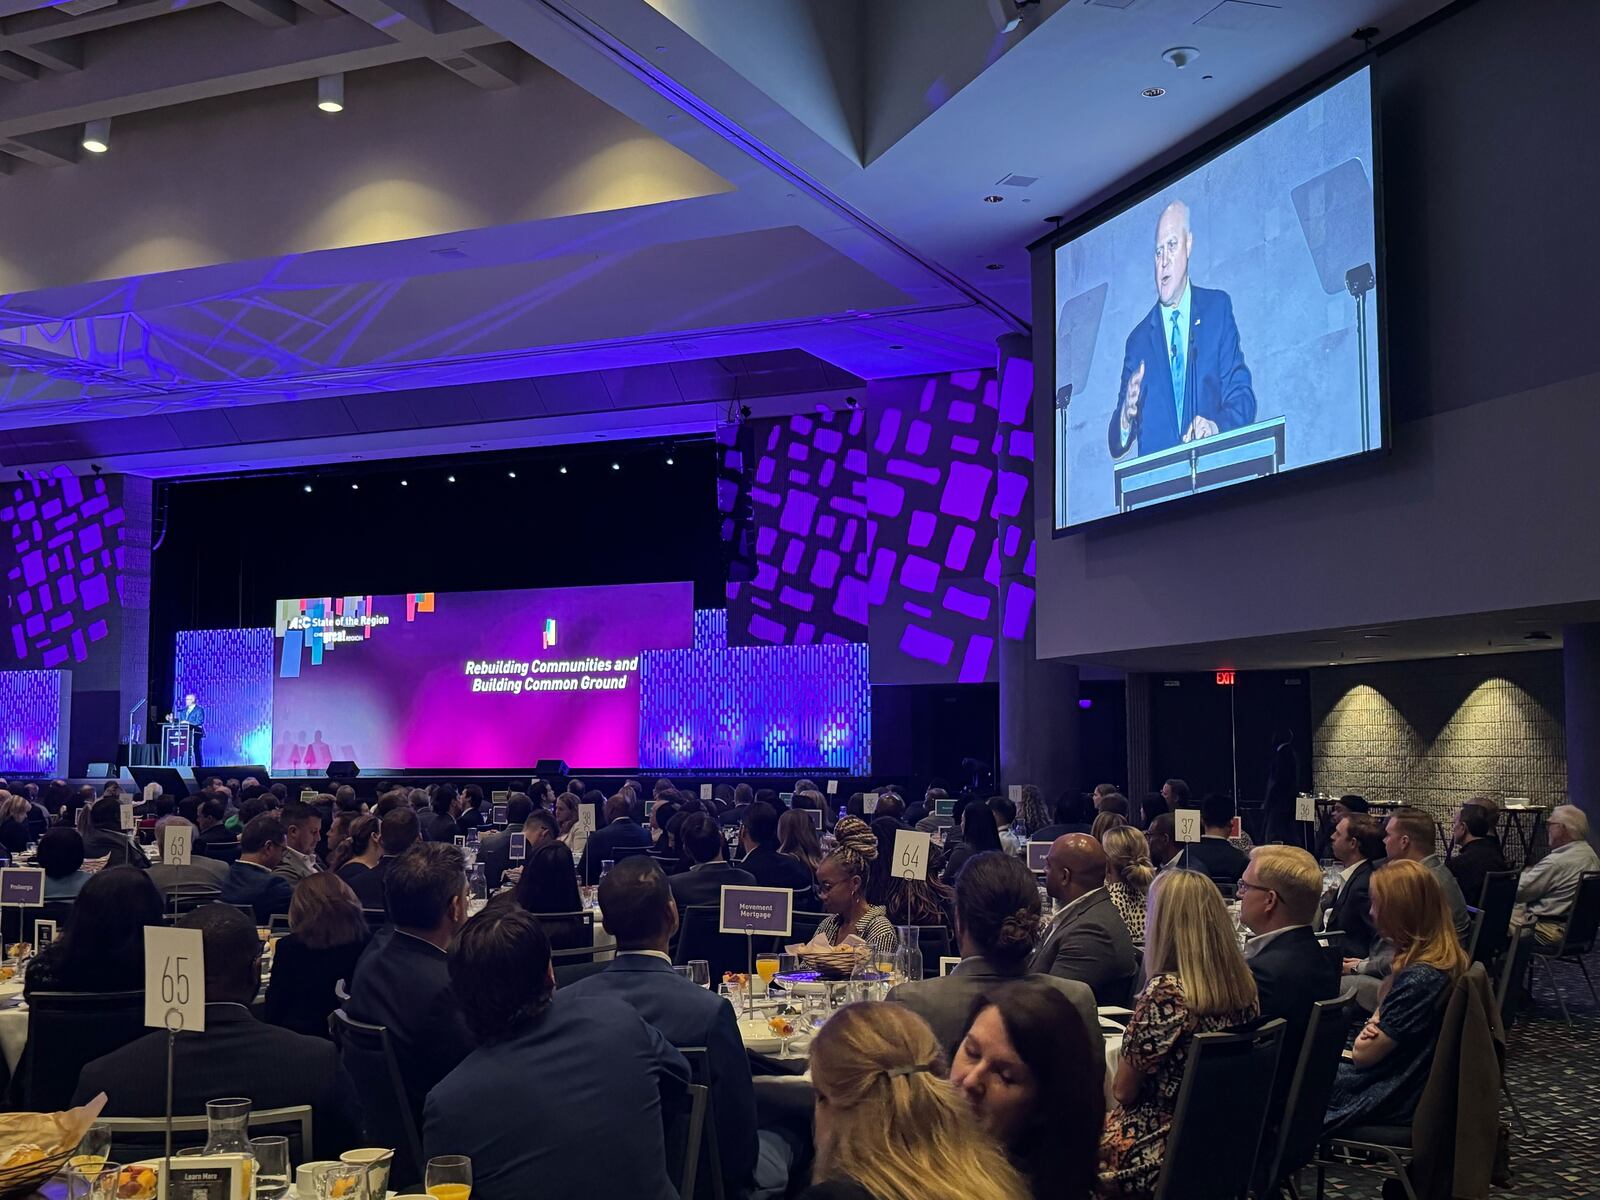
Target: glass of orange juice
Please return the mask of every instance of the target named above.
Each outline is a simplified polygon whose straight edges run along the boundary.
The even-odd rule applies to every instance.
[[[471,1192],[471,1161],[467,1156],[457,1155],[435,1156],[427,1162],[425,1173],[425,1191],[436,1200],[469,1200]]]
[[[755,969],[764,986],[770,991],[773,978],[778,974],[779,962],[777,955],[760,955],[755,960]]]

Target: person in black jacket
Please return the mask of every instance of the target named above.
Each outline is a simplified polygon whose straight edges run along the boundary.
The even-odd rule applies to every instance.
[[[1273,746],[1266,784],[1264,805],[1265,817],[1264,842],[1304,845],[1306,830],[1295,821],[1295,802],[1299,792],[1299,764],[1293,745],[1291,729],[1283,728],[1274,732],[1272,742]]]
[[[1343,877],[1339,885],[1324,898],[1327,914],[1324,924],[1326,930],[1343,932],[1344,936],[1341,952],[1346,958],[1363,959],[1369,955],[1377,938],[1370,909],[1370,880],[1373,869],[1383,860],[1383,835],[1376,821],[1366,814],[1353,813],[1340,820],[1330,841],[1334,856],[1341,865]]]
[[[1184,845],[1177,861],[1177,867],[1195,870],[1207,875],[1219,884],[1234,885],[1241,876],[1248,861],[1246,855],[1229,842],[1229,832],[1235,813],[1235,805],[1232,796],[1214,793],[1206,796],[1201,802],[1200,811],[1202,830],[1201,841]]]
[[[384,851],[377,864],[369,871],[359,876],[351,885],[363,908],[369,910],[386,909],[386,886],[387,874],[397,857],[419,841],[420,837],[417,815],[410,807],[397,807],[383,814],[380,823],[379,838]]]
[[[1474,802],[1463,805],[1453,825],[1452,838],[1458,849],[1444,864],[1455,878],[1467,903],[1476,905],[1481,898],[1485,874],[1493,872],[1504,872],[1510,869],[1505,859],[1499,839],[1495,834],[1490,809]]]
[[[688,856],[694,864],[689,871],[673,876],[670,881],[671,892],[680,909],[698,905],[713,905],[719,902],[722,887],[727,885],[756,886],[754,874],[726,863],[721,828],[713,817],[697,812],[690,815],[681,828],[680,839]]]
[[[337,1005],[335,986],[342,979],[347,987],[369,938],[369,928],[351,888],[334,873],[320,872],[296,884],[288,913],[291,932],[277,941],[263,1015],[268,1022],[310,1036],[329,1038],[328,1017]]]
[[[770,805],[760,802],[749,805],[744,815],[741,831],[741,844],[745,853],[738,866],[752,875],[759,886],[789,888],[796,892],[795,908],[804,911],[811,898],[814,876],[806,864],[796,857],[779,853],[778,814]]]
[[[631,816],[631,797],[624,792],[611,796],[604,804],[605,826],[592,833],[586,842],[581,861],[581,873],[586,884],[598,884],[603,861],[616,859],[615,850],[619,847],[650,847],[649,832]]]

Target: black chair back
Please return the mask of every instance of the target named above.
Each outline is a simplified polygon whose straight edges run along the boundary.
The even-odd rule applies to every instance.
[[[423,1179],[424,1158],[417,1123],[386,1027],[356,1021],[339,1008],[330,1015],[329,1026],[345,1069],[354,1084],[364,1116],[368,1144],[396,1147],[390,1187],[397,1192],[412,1191]]]
[[[688,1084],[681,1096],[670,1100],[663,1098],[662,1115],[667,1171],[680,1197],[695,1197],[709,1088],[702,1084]]]
[[[57,935],[64,932],[73,912],[74,900],[51,900],[36,908],[31,907],[18,910],[23,916],[20,940],[36,945],[35,927],[38,920],[52,920],[56,922]]]
[[[1154,1200],[1238,1200],[1250,1189],[1286,1024],[1277,1018],[1254,1030],[1234,1033],[1207,1033],[1194,1036],[1173,1117]]]
[[[715,1113],[715,1093],[711,1090],[712,1076],[708,1048],[703,1046],[677,1047],[690,1066],[690,1082],[707,1087],[707,1095],[703,1120],[703,1133],[696,1182],[696,1196],[691,1200],[724,1200],[726,1189],[722,1171]]]
[[[745,934],[724,934],[719,931],[720,915],[717,906],[689,906],[680,912],[681,924],[674,962],[680,966],[696,959],[708,960],[713,990],[728,973],[744,973],[751,970],[750,951],[753,945],[755,954],[772,953],[782,939],[766,936],[756,936],[748,942]]]
[[[922,958],[925,977],[937,976],[939,958],[951,956],[951,931],[945,925],[924,925],[915,927]]]
[[[1261,1145],[1256,1192],[1260,1197],[1279,1194],[1271,1187],[1313,1160],[1323,1132],[1325,1115],[1348,1034],[1355,1002],[1354,995],[1319,1001],[1314,1004],[1276,1133]]]
[[[1586,872],[1580,876],[1577,894],[1565,925],[1564,936],[1554,955],[1561,958],[1586,954],[1593,949],[1600,931],[1600,872]]]
[[[35,992],[29,999],[28,1036],[19,1067],[18,1111],[51,1112],[68,1109],[82,1068],[88,1063],[130,1043],[147,1032],[144,1025],[144,994],[143,990],[101,993],[69,992]]]
[[[618,863],[628,858],[640,855],[650,855],[652,847],[648,845],[630,845],[613,847],[611,854],[612,863]]]
[[[197,840],[194,844],[195,849],[204,853],[207,857],[231,864],[238,859],[240,852],[240,845],[238,841],[209,843]]]
[[[807,943],[813,939],[817,929],[826,917],[825,913],[805,911],[795,911],[792,915],[792,933],[788,944]],[[813,894],[809,892],[797,895],[797,904],[804,899],[808,898]],[[928,963],[925,958],[925,968]]]
[[[1518,871],[1486,873],[1478,900],[1479,913],[1474,926],[1473,944],[1470,948],[1471,961],[1488,964],[1495,961],[1510,943],[1510,926],[1517,888]]]
[[[592,960],[596,952],[594,946],[595,936],[594,932],[595,914],[591,909],[567,913],[532,913],[546,934],[553,951],[564,952],[564,961],[573,962],[586,958]]]
[[[167,890],[163,898],[166,915],[173,918],[179,917],[220,898],[220,886],[194,885],[185,884],[175,886]]]

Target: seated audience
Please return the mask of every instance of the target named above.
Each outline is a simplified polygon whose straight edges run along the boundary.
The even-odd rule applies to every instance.
[[[569,790],[558,796],[553,807],[553,813],[556,818],[560,834],[560,838],[571,850],[582,832],[578,822],[581,793],[575,793]],[[575,854],[581,852],[581,845]]]
[[[451,989],[446,952],[466,917],[465,859],[459,849],[450,844],[422,843],[389,860],[387,888],[393,931],[377,936],[356,966],[345,1011],[355,1020],[385,1026],[393,1043],[408,1097],[419,1122],[427,1092],[465,1058],[473,1044],[456,992]]]
[[[942,878],[948,884],[953,884],[963,864],[974,854],[1002,850],[1002,845],[992,812],[986,804],[972,801],[961,811],[961,840],[948,850]]]
[[[1492,872],[1504,872],[1509,870],[1488,808],[1475,802],[1463,805],[1457,814],[1452,829],[1452,840],[1457,850],[1445,863],[1468,903],[1476,906],[1482,895],[1484,876]]]
[[[92,875],[82,870],[84,859],[84,844],[81,836],[74,828],[58,827],[49,830],[39,839],[35,864],[45,871],[44,901],[69,900],[76,898]]]
[[[1537,942],[1549,946],[1560,942],[1577,895],[1580,876],[1587,872],[1600,871],[1600,859],[1589,842],[1588,815],[1578,806],[1567,804],[1554,807],[1547,820],[1550,852],[1538,862],[1524,869],[1518,880],[1516,921],[1532,924]]]
[[[1097,1148],[1107,1110],[1103,1085],[1103,1048],[1097,1027],[1092,1037],[1078,1025],[1068,1000],[1050,985],[1050,977],[1033,977],[1000,985],[976,999],[952,1059],[950,1082],[963,1094],[988,1133],[1030,1185],[1035,1200],[1090,1200],[1096,1181]]]
[[[295,886],[289,910],[290,933],[277,940],[263,1014],[266,1021],[309,1036],[329,1037],[328,1017],[337,1005],[335,986],[342,979],[348,987],[358,961],[369,940],[368,926],[356,897],[348,885],[332,872],[319,872]]]
[[[1374,867],[1383,859],[1384,845],[1382,833],[1376,821],[1364,813],[1350,813],[1336,823],[1330,844],[1335,860],[1340,864],[1342,877],[1337,889],[1323,899],[1327,909],[1324,930],[1343,932],[1342,952],[1346,959],[1363,960],[1371,953],[1376,937],[1370,914],[1370,880]]]
[[[1436,874],[1415,860],[1400,858],[1373,871],[1371,885],[1372,909],[1379,933],[1394,947],[1393,970],[1380,991],[1377,1009],[1356,1037],[1349,1061],[1340,1064],[1327,1114],[1328,1129],[1351,1124],[1409,1124],[1427,1081],[1450,990],[1469,967]]]
[[[1110,811],[1100,811],[1091,826],[1090,836],[1102,841],[1107,831],[1127,825],[1127,820],[1122,814]]]
[[[616,1197],[631,1200],[678,1200],[667,1173],[663,1127],[663,1101],[676,1104],[689,1075],[686,1060],[627,1004],[610,996],[590,995],[579,1001],[556,993],[548,943],[536,919],[514,906],[486,909],[463,929],[449,957],[449,979],[479,1046],[429,1092],[422,1133],[427,1157],[459,1153],[471,1158],[473,1200],[526,1200],[533,1193],[555,1197]],[[627,1134],[595,1143],[597,1120]]]
[[[218,845],[228,845],[238,841],[236,832],[228,828],[226,821],[227,812],[223,801],[214,796],[202,802],[198,807],[196,823],[198,829],[197,842],[201,848]]]
[[[1033,840],[1039,831],[1049,824],[1052,818],[1045,804],[1042,790],[1034,784],[1022,785],[1020,801],[1018,808],[1018,819],[1028,837]]]
[[[165,1112],[169,1085],[174,1116],[204,1116],[206,1103],[218,1097],[249,1096],[256,1111],[310,1104],[317,1151],[332,1156],[362,1144],[362,1129],[353,1086],[341,1068],[333,1045],[324,1038],[312,1038],[256,1020],[250,1012],[260,985],[262,944],[250,919],[227,905],[206,905],[180,918],[179,927],[200,930],[204,946],[205,1029],[176,1034],[170,1085],[167,1076],[168,1034],[157,1029],[84,1067],[71,1103],[82,1105],[104,1091],[107,1117],[160,1117]]]
[[[551,811],[536,808],[529,812],[522,825],[523,843],[523,857],[519,860],[510,860],[510,843],[508,838],[505,848],[507,864],[499,876],[501,885],[514,888],[519,882],[528,859],[534,851],[548,845],[559,845],[566,849],[568,859],[576,863],[571,851],[559,837],[557,823]]]
[[[218,891],[229,872],[229,863],[206,856],[194,843],[197,832],[185,818],[175,816],[164,820],[161,824],[178,823],[189,826],[192,835],[190,863],[179,865],[164,861],[153,864],[147,873],[164,897],[179,894],[199,895]]]
[[[317,848],[321,839],[322,817],[312,805],[296,802],[283,806],[281,818],[285,831],[284,851],[275,873],[284,878],[292,885],[322,869],[317,860]]]
[[[656,862],[642,856],[621,861],[599,885],[599,902],[607,930],[617,938],[617,956],[606,969],[561,990],[574,1000],[607,995],[624,1001],[675,1047],[705,1047],[707,1078],[695,1080],[710,1086],[725,1188],[737,1197],[757,1179],[761,1192],[781,1191],[787,1179],[788,1149],[774,1138],[759,1161],[765,1169],[759,1172],[755,1104],[750,1063],[738,1030],[734,1009],[712,991],[693,984],[673,971],[667,949],[676,932],[679,918],[667,877]]]
[[[276,815],[264,813],[250,820],[241,833],[239,858],[232,863],[220,889],[220,899],[229,904],[253,906],[258,924],[267,925],[272,914],[288,912],[293,889],[289,881],[275,872],[285,853],[285,828]]]
[[[129,867],[109,867],[93,875],[79,891],[71,917],[59,936],[30,960],[24,979],[24,999],[40,991],[116,992],[142,989],[144,976],[143,963],[144,928],[162,924],[162,900],[143,870]]]
[[[1145,793],[1140,803],[1137,821],[1131,815],[1129,824],[1136,824],[1139,828],[1147,830],[1152,822],[1159,816],[1170,812],[1166,802],[1159,792]]]
[[[813,878],[822,861],[823,855],[820,837],[808,813],[801,811],[789,810],[780,814],[778,820],[779,853],[798,861]]]
[[[1131,826],[1119,826],[1106,831],[1100,840],[1107,857],[1106,890],[1113,906],[1127,927],[1131,939],[1137,945],[1143,945],[1148,890],[1156,872],[1144,835]]]
[[[824,858],[817,872],[816,897],[827,916],[819,923],[815,937],[835,946],[853,933],[874,950],[892,953],[898,945],[898,935],[881,906],[870,905],[867,898],[867,887],[878,852],[877,840],[871,829],[859,819],[847,816],[835,829],[835,849]]]
[[[492,893],[503,884],[505,872],[513,867],[509,857],[511,833],[520,829],[524,833],[526,847],[531,850],[533,843],[528,821],[536,806],[531,797],[523,793],[511,793],[506,802],[506,826],[504,830],[486,830],[480,834],[477,862],[483,869],[488,888]]]
[[[356,881],[376,867],[383,853],[379,832],[381,820],[370,814],[356,816],[349,824],[348,835],[332,853],[330,868],[345,883],[353,887]]]
[[[892,869],[895,834],[904,827],[888,817],[872,821],[873,832],[878,844],[878,858],[873,864],[873,876],[869,883],[868,900],[872,903],[881,903],[886,918],[892,926],[942,926],[953,928],[954,888],[943,879],[954,877],[947,864],[943,848],[930,842],[927,875],[921,880],[895,875]],[[982,809],[982,805],[972,805],[972,809]]]
[[[996,825],[1000,838],[1002,850],[1009,854],[1021,853],[1021,842],[1013,830],[1017,820],[1017,807],[1005,796],[994,796],[989,799],[988,806]]]
[[[1384,843],[1387,857],[1391,860],[1406,859],[1420,863],[1434,875],[1451,911],[1453,925],[1464,946],[1469,939],[1472,919],[1460,887],[1437,848],[1437,827],[1431,815],[1421,809],[1402,807],[1394,810],[1387,818]]]
[[[108,792],[95,801],[89,812],[90,829],[84,834],[85,859],[108,858],[107,866],[130,865],[143,868],[149,866],[149,859],[132,835],[121,828],[121,792]]]
[[[424,840],[449,844],[453,842],[454,837],[463,832],[454,818],[459,806],[459,794],[453,784],[442,783],[435,786],[432,792],[429,814],[419,813],[419,823]]]
[[[1089,834],[1097,812],[1089,798],[1076,791],[1062,793],[1055,806],[1053,823],[1045,826],[1031,834],[1031,840],[1053,842],[1065,835],[1075,833]]]
[[[1079,980],[1091,987],[1099,1005],[1125,1005],[1139,964],[1127,926],[1117,912],[1105,887],[1107,860],[1102,845],[1087,834],[1069,834],[1056,839],[1046,857],[1045,888],[1058,906],[1030,960],[1029,972]]]
[[[939,802],[950,800],[948,792],[941,786],[931,786],[926,790],[924,799],[925,813],[911,824],[917,831],[931,834],[939,830],[952,828],[959,821],[965,798],[959,798],[952,806],[950,815],[939,815]]]
[[[814,880],[813,870],[802,859],[782,852],[780,838],[780,817],[770,805],[753,803],[745,811],[741,825],[740,839],[744,854],[738,865],[753,876],[759,886],[789,888],[797,893],[796,907],[803,910],[812,902],[811,891]]]
[[[1100,1192],[1106,1196],[1145,1197],[1152,1195],[1161,1168],[1181,1081],[1195,1034],[1236,1028],[1254,1021],[1258,1014],[1256,986],[1240,951],[1220,893],[1205,874],[1176,868],[1159,874],[1150,890],[1145,966],[1148,979],[1128,1020],[1112,1088],[1116,1105],[1108,1115],[1100,1147]]]
[[[1233,797],[1213,792],[1202,799],[1199,811],[1202,829],[1201,841],[1183,846],[1176,865],[1184,869],[1199,871],[1217,883],[1232,888],[1241,876],[1248,859],[1244,852],[1229,843],[1231,825],[1236,812]]]
[[[668,840],[666,831],[671,819],[677,814],[679,807],[676,800],[660,798],[660,793],[652,806],[647,819],[652,840],[651,853],[659,856],[666,855],[676,858],[682,851]]]
[[[816,1152],[811,1185],[801,1200],[1025,1200],[1031,1194],[1026,1182],[972,1116],[969,1105],[947,1078],[944,1057],[928,1025],[902,1005],[858,1002],[838,1010],[815,1037],[810,1054]]]
[[[686,857],[692,865],[688,870],[673,876],[670,882],[673,896],[680,909],[698,905],[714,905],[719,902],[721,888],[726,885],[755,886],[756,879],[749,871],[729,864],[725,858],[725,847],[721,827],[715,819],[702,812],[693,812],[680,828],[679,838]]]
[[[468,784],[462,790],[460,811],[457,817],[457,824],[461,834],[466,835],[473,829],[481,829],[488,823],[483,790],[478,784]]]
[[[972,858],[956,883],[956,944],[962,959],[949,975],[939,976],[925,963],[925,979],[896,986],[888,998],[906,1005],[928,1022],[946,1055],[953,1056],[963,1031],[971,1020],[975,1000],[1008,982],[1022,978],[1041,924],[1041,908],[1033,875],[1020,860],[992,850]],[[1037,977],[1063,994],[1077,1013],[1096,1048],[1102,1044],[1093,991],[1083,982],[1046,975]],[[1103,1057],[1095,1058],[1097,1073],[1103,1074]]]
[[[604,801],[604,826],[590,835],[583,849],[580,874],[587,885],[598,883],[602,862],[618,858],[615,852],[619,847],[648,847],[650,842],[648,831],[631,815],[631,798],[625,794],[617,794]]]
[[[26,850],[33,839],[29,819],[32,807],[26,795],[0,791],[0,847],[13,856]]]
[[[368,872],[360,875],[350,884],[364,910],[379,911],[386,909],[386,886],[387,874],[399,856],[421,840],[417,814],[408,807],[398,807],[384,814],[380,820],[379,837],[382,852],[378,861]]]
[[[1158,813],[1146,826],[1146,838],[1153,866],[1158,870],[1164,869],[1176,860],[1181,848],[1175,838],[1175,819],[1171,813]]]
[[[545,840],[529,852],[515,887],[514,895],[517,906],[538,917],[553,950],[577,949],[593,944],[593,932],[582,920],[583,904],[576,881],[575,868],[570,850],[558,840]]]
[[[1333,957],[1314,937],[1311,924],[1316,914],[1322,883],[1322,870],[1308,852],[1298,847],[1273,845],[1255,848],[1238,886],[1241,922],[1255,935],[1245,947],[1245,958],[1257,985],[1259,1016],[1264,1021],[1281,1018],[1286,1022],[1274,1093],[1281,1101],[1287,1095],[1315,1002],[1333,998],[1339,991],[1340,970]]]

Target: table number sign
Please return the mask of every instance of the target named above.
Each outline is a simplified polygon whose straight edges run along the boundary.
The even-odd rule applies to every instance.
[[[144,933],[145,1026],[170,1031],[205,1031],[205,994],[203,938],[200,930],[174,927],[147,926]]]
[[[931,838],[928,833],[903,829],[896,832],[890,874],[895,878],[911,880],[927,880]]]
[[[863,797],[863,812],[869,816],[875,814],[880,800],[880,794],[876,792],[868,792]]]
[[[161,845],[162,865],[181,866],[191,865],[192,860],[192,845],[191,828],[186,822],[180,823],[176,822],[162,828]]]
[[[712,800],[714,795],[714,788],[712,783],[701,783],[699,791],[699,798],[704,801]]]
[[[1199,810],[1194,809],[1179,809],[1174,814],[1175,839],[1182,843],[1198,843],[1201,839],[1201,822]]]
[[[837,795],[839,790],[839,781],[836,779],[827,780],[827,795]]]
[[[1309,795],[1303,794],[1296,797],[1295,821],[1304,822],[1315,822],[1317,818],[1316,803],[1315,798]]]

